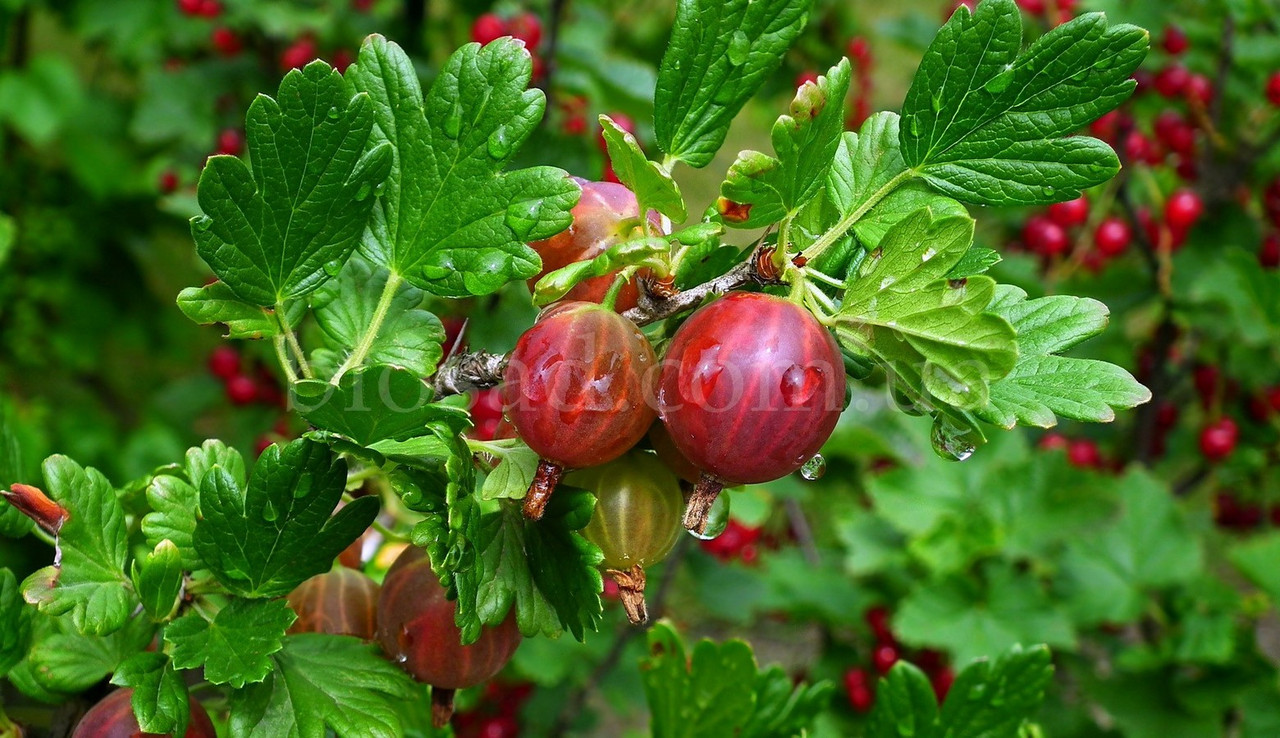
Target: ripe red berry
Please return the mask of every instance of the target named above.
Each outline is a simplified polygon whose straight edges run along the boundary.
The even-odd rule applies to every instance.
[[[376,610],[380,590],[379,585],[366,575],[351,568],[341,566],[306,580],[287,596],[287,603],[299,618],[288,629],[288,633],[319,633],[352,636],[368,641],[372,641],[376,633]]]
[[[286,72],[293,69],[300,69],[317,57],[317,51],[314,41],[308,38],[302,38],[290,45],[280,54],[280,65],[281,71]]]
[[[1266,269],[1275,269],[1280,267],[1280,235],[1272,231],[1264,237],[1260,246],[1258,254],[1258,260],[1260,265]]]
[[[116,690],[100,701],[81,718],[71,738],[135,738],[143,735],[135,718],[131,703],[133,689],[126,688]],[[184,738],[216,738],[216,732],[204,707],[193,698],[188,698],[190,717]]]
[[[239,374],[226,380],[225,389],[228,398],[234,405],[241,406],[251,404],[259,398],[258,384],[253,378],[243,374]]]
[[[832,433],[844,403],[843,361],[832,335],[805,309],[785,299],[760,293],[733,292],[696,311],[676,332],[665,356],[657,399],[660,412],[676,447],[703,472],[685,519],[686,526],[701,531],[707,511],[723,485],[772,481],[797,470],[819,450]]]
[[[1165,51],[1172,55],[1179,55],[1185,52],[1189,46],[1189,41],[1184,31],[1177,25],[1170,24],[1165,27],[1162,38],[1162,45]]]
[[[480,724],[475,734],[476,738],[517,738],[520,733],[520,726],[513,716],[499,715],[486,717]]]
[[[471,40],[484,45],[509,34],[508,29],[505,21],[495,13],[485,13],[475,20],[471,28]]]
[[[177,173],[171,169],[166,169],[160,175],[157,183],[158,189],[161,194],[170,194],[178,188],[179,184],[179,179]]]
[[[468,435],[480,441],[489,441],[494,439],[498,427],[503,419],[502,404],[499,391],[495,388],[479,390],[473,399],[470,410],[474,427]]]
[[[1214,93],[1213,84],[1207,76],[1197,73],[1193,73],[1188,78],[1185,86],[1184,93],[1187,100],[1202,105],[1206,105],[1212,100]]]
[[[581,469],[604,464],[622,455],[646,433],[657,415],[652,405],[657,358],[647,339],[632,322],[594,302],[562,302],[542,312],[537,322],[522,335],[513,349],[500,392],[505,411],[519,435],[543,459],[525,502],[525,513],[530,519],[538,519],[564,468]]]
[[[868,713],[874,705],[874,695],[872,679],[869,673],[865,669],[855,668],[846,672],[844,676],[844,684],[847,697],[854,710],[860,713]]]
[[[221,55],[225,57],[232,57],[238,55],[241,51],[243,47],[240,37],[231,29],[224,27],[215,27],[211,33],[211,42],[216,51]]]
[[[1195,128],[1176,112],[1169,109],[1160,113],[1154,124],[1154,131],[1157,138],[1164,146],[1173,151],[1182,154],[1189,154],[1195,151],[1196,143]]]
[[[531,12],[526,11],[518,14],[510,20],[507,29],[511,36],[524,42],[527,48],[531,50],[535,49],[539,46],[543,33],[542,25],[538,16]]]
[[[578,179],[583,191],[578,202],[571,210],[573,221],[568,229],[548,239],[529,243],[542,259],[542,271],[527,281],[531,292],[544,275],[575,262],[590,260],[634,235],[638,230],[639,204],[634,194],[623,185],[609,182],[594,182]],[[604,298],[616,276],[612,273],[579,282],[561,300],[599,302]],[[633,280],[622,287],[616,299],[615,309],[621,312],[636,306],[639,296],[637,283]],[[650,222],[656,232],[665,232],[658,217],[651,211]],[[646,276],[648,272],[641,272],[638,276]]]
[[[1158,163],[1161,158],[1159,150],[1150,139],[1138,130],[1132,130],[1126,135],[1123,146],[1126,158],[1133,162],[1143,162],[1151,164]]]
[[[891,644],[879,644],[873,652],[872,659],[873,665],[878,673],[883,676],[888,674],[893,665],[898,661],[899,655],[895,646]]]
[[[1085,223],[1088,218],[1089,210],[1089,203],[1085,194],[1075,199],[1050,205],[1047,212],[1049,219],[1063,228],[1068,228]]]
[[[1044,256],[1055,256],[1064,253],[1069,245],[1069,239],[1065,230],[1058,224],[1043,215],[1029,217],[1022,230],[1022,238],[1025,245],[1033,251]]]
[[[1215,365],[1202,364],[1195,367],[1192,372],[1193,382],[1202,404],[1207,408],[1216,397],[1219,385],[1220,373]]]
[[[1017,0],[1017,4],[1021,9],[1029,14],[1038,15],[1045,12],[1045,0]]]
[[[1220,527],[1237,530],[1248,530],[1260,525],[1264,517],[1262,507],[1256,504],[1242,504],[1231,491],[1223,491],[1216,494],[1214,500],[1214,521]]]
[[[204,0],[177,0],[177,5],[180,12],[185,15],[195,17],[200,16],[203,6]]]
[[[222,3],[217,0],[202,0],[198,14],[203,17],[208,18],[215,18],[221,15],[223,11]]]
[[[817,83],[819,74],[813,70],[806,70],[799,73],[796,77],[794,83],[795,87],[799,88],[808,83]]]
[[[1170,99],[1182,96],[1186,88],[1191,75],[1187,69],[1179,64],[1171,64],[1157,72],[1153,79],[1153,86],[1160,95]]]
[[[936,697],[940,703],[945,700],[955,680],[955,675],[953,670],[948,667],[943,666],[932,675],[930,681]]]
[[[338,49],[332,54],[331,63],[334,68],[342,75],[347,69],[355,60],[353,55],[348,49]]]
[[[375,0],[352,0],[351,5],[356,12],[365,13],[369,12],[372,8]]]
[[[1157,424],[1160,429],[1167,430],[1175,426],[1180,414],[1180,410],[1177,404],[1166,402],[1161,404],[1157,410]]]
[[[700,541],[704,550],[722,560],[731,560],[742,555],[745,549],[754,547],[755,542],[760,538],[762,531],[757,527],[749,527],[730,517],[724,531],[714,539]]]
[[[878,642],[892,644],[896,642],[889,623],[890,615],[888,609],[883,606],[874,606],[867,610],[864,617]]]
[[[861,36],[857,36],[849,39],[846,50],[849,56],[859,68],[864,69],[870,67],[872,60],[872,53],[867,39]]]
[[[1064,450],[1068,448],[1069,442],[1067,438],[1060,433],[1050,432],[1043,435],[1037,445],[1041,450],[1052,451]]]
[[[511,658],[521,639],[513,610],[509,617],[497,626],[483,628],[477,641],[467,646],[461,644],[462,634],[455,622],[457,604],[449,600],[422,549],[410,545],[396,560],[386,574],[377,606],[377,639],[389,657],[418,681],[432,685],[433,723],[442,728],[452,715],[453,691],[478,685],[497,674]]]
[[[265,434],[258,437],[255,442],[254,447],[255,457],[261,456],[264,452],[274,444],[273,439],[268,435]]]
[[[1127,248],[1131,240],[1131,232],[1127,222],[1120,218],[1110,217],[1103,220],[1095,230],[1094,241],[1097,250],[1106,257],[1114,257],[1124,252]]]
[[[1070,464],[1078,468],[1087,469],[1097,469],[1103,466],[1102,456],[1096,443],[1089,439],[1076,439],[1069,442],[1067,448],[1067,457]]]
[[[1184,230],[1189,229],[1199,218],[1203,212],[1203,204],[1198,194],[1191,190],[1183,189],[1175,192],[1171,195],[1165,205],[1164,213],[1166,222],[1175,229]]]
[[[1238,427],[1232,419],[1224,417],[1205,427],[1200,434],[1199,443],[1201,451],[1208,460],[1213,462],[1220,461],[1226,458],[1234,451],[1238,438]]]
[[[244,138],[242,133],[237,129],[232,128],[230,129],[225,129],[219,134],[217,147],[218,153],[231,156],[238,156],[242,153],[244,145]]]
[[[1270,74],[1266,86],[1266,96],[1269,102],[1275,106],[1280,107],[1280,71]]]

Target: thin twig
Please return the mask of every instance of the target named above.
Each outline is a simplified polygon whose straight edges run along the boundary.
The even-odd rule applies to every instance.
[[[759,269],[762,251],[758,249],[743,262],[721,276],[667,298],[660,298],[643,289],[637,306],[627,311],[622,315],[637,325],[646,325],[697,307],[709,295],[720,295],[750,284],[768,285],[782,283],[778,278],[771,275],[762,275]]]
[[[552,0],[550,4],[546,51],[544,55],[544,78],[543,82],[546,98],[546,108],[552,111],[554,100],[554,90],[553,79],[556,69],[556,56],[561,35],[561,27],[565,10],[568,4],[568,0]]]

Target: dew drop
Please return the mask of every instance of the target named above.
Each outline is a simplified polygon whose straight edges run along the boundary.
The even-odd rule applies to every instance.
[[[737,30],[731,38],[727,52],[727,56],[730,63],[735,66],[740,66],[746,63],[750,50],[750,41],[746,34],[741,30]]]
[[[822,385],[823,375],[822,371],[816,367],[805,367],[799,364],[792,364],[783,374],[780,385],[780,392],[784,403],[791,408],[801,406],[808,402]]]
[[[460,102],[454,106],[451,112],[447,117],[444,124],[444,131],[447,136],[452,139],[456,139],[460,135],[462,123],[462,113]]]
[[[827,469],[827,465],[824,457],[820,454],[816,454],[803,464],[800,470],[801,477],[808,481],[815,481],[822,478],[825,474]]]
[[[487,149],[490,156],[496,159],[502,159],[509,155],[511,150],[511,145],[508,132],[505,125],[501,125],[490,135],[487,141]]]
[[[521,240],[525,240],[539,221],[543,204],[542,199],[513,202],[507,209],[505,216],[505,225]]]
[[[263,518],[269,522],[273,522],[278,519],[278,512],[273,504],[268,499],[263,510]]]
[[[198,232],[207,232],[212,227],[213,221],[209,216],[198,216],[192,220],[192,229]]]
[[[362,202],[369,198],[372,193],[373,189],[369,183],[365,182],[360,185],[354,197],[356,201]]]
[[[330,108],[327,113],[327,117],[332,120],[338,119],[341,113],[336,106]]]
[[[942,108],[942,100],[941,89],[931,96],[931,107],[934,112],[939,112]]]
[[[952,461],[963,461],[969,458],[975,451],[977,439],[974,430],[959,427],[943,416],[939,415],[935,418],[931,433],[931,444],[933,449],[941,458]]]
[[[919,136],[921,133],[921,124],[918,116],[913,116],[910,121],[909,126],[910,131],[913,136]]]
[[[709,511],[706,526],[702,534],[691,531],[688,533],[701,540],[711,540],[722,534],[727,527],[730,515],[730,501],[728,491],[722,491],[717,497]]]
[[[1002,92],[1008,88],[1013,79],[1014,75],[1012,68],[1007,66],[1004,70],[991,79],[984,85],[984,89],[988,92],[994,95]]]

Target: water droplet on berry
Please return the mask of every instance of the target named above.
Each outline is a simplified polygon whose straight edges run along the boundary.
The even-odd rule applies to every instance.
[[[976,430],[958,426],[944,416],[940,415],[935,418],[931,433],[931,444],[933,449],[941,458],[952,461],[963,461],[969,458],[974,453],[977,443]]]
[[[800,469],[800,473],[803,478],[808,481],[815,481],[822,478],[826,474],[827,465],[824,457],[820,454],[816,454],[805,462]]]
[[[720,536],[725,530],[728,524],[730,515],[730,500],[727,491],[719,494],[709,510],[706,527],[701,534],[689,530],[689,534],[701,540],[709,540]]]
[[[823,374],[821,370],[815,367],[805,367],[798,364],[792,364],[783,374],[780,386],[780,390],[784,403],[790,407],[797,407],[803,405],[810,400],[822,384]]]

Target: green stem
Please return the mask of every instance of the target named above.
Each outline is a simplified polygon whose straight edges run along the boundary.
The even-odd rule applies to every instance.
[[[614,310],[616,302],[621,290],[631,278],[635,270],[633,267],[628,267],[620,272],[609,288],[602,301],[601,305],[610,311]]]
[[[381,523],[375,519],[371,524],[371,527],[389,541],[410,542],[412,539],[408,536],[396,533],[387,528]],[[350,503],[355,499],[350,493],[344,492],[341,499],[346,503]]]
[[[389,275],[369,325],[358,344],[336,372],[331,380],[331,384],[337,386],[341,377],[348,371],[361,365],[371,349],[385,321],[391,305],[402,279],[400,275],[393,271]]]
[[[874,193],[857,208],[844,218],[810,247],[805,250],[805,256],[811,261],[842,236],[860,219],[885,197],[905,181],[915,175],[914,170],[905,170],[894,177]]]
[[[665,154],[660,164],[661,169],[669,176],[672,172],[675,165],[679,160],[671,154]]]
[[[281,302],[276,305],[275,314],[289,348],[296,360],[303,377],[310,379],[314,378],[314,374],[308,362],[296,335],[291,326],[287,324],[285,316],[285,305]]]
[[[284,372],[289,383],[292,384],[297,381],[297,374],[289,357],[286,348],[286,341],[283,333],[279,333],[273,339],[273,343],[278,360]]]

